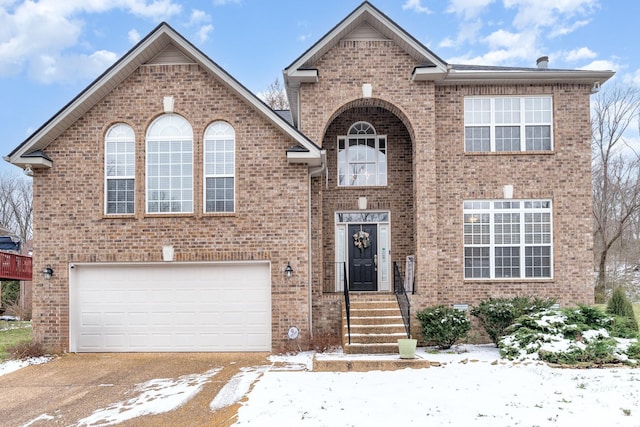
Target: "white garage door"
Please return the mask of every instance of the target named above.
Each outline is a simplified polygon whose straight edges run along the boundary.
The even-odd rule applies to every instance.
[[[160,352],[213,351],[271,351],[271,302],[270,265],[265,262],[245,263],[176,263],[121,265],[76,264],[70,270],[70,352]]]

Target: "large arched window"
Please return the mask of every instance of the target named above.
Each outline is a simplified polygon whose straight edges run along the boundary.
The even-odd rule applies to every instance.
[[[366,122],[357,122],[351,126],[346,136],[338,136],[338,186],[385,186],[387,182],[387,162],[386,157],[387,151],[386,136],[377,135],[373,126]]]
[[[156,119],[150,126],[147,132],[146,143],[146,209],[148,213],[193,213],[193,133],[191,125],[181,116],[174,114],[166,114]]]
[[[232,126],[222,121],[218,121],[211,124],[206,130],[204,138],[204,184],[205,212],[234,212],[235,206],[235,132]]]
[[[119,123],[112,126],[107,132],[105,138],[105,214],[134,214],[135,176],[135,137],[133,129],[128,125],[123,123]]]

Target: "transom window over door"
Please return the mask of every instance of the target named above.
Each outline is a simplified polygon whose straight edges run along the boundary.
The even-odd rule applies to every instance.
[[[135,176],[135,137],[133,129],[122,122],[111,127],[107,132],[105,139],[105,210],[106,214],[134,214]]]
[[[219,121],[210,125],[206,130],[204,139],[205,195],[205,212],[234,212],[235,190],[235,132],[232,126],[225,122]]]
[[[147,183],[146,201],[148,213],[193,213],[193,134],[191,125],[181,116],[174,114],[166,114],[155,120],[150,126],[147,133],[146,171]]]
[[[362,121],[354,124],[350,127],[347,135],[338,137],[338,186],[387,186],[387,151],[386,136],[378,135],[371,124]]]

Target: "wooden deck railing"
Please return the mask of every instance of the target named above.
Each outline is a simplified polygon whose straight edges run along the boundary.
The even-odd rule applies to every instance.
[[[0,252],[0,280],[26,280],[28,281],[32,280],[32,257],[3,252]]]

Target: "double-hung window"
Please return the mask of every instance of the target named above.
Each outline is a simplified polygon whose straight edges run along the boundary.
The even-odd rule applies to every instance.
[[[550,200],[500,200],[488,201],[464,201],[464,278],[469,279],[475,278],[490,279],[521,278],[552,278],[552,209]]]
[[[338,186],[387,186],[387,151],[386,136],[377,135],[373,126],[366,122],[357,122],[351,126],[346,136],[338,136]]]
[[[123,123],[119,123],[112,126],[107,132],[105,138],[105,210],[106,214],[134,214],[135,184],[135,138],[133,129],[129,126]]]
[[[466,97],[464,101],[465,152],[507,152],[530,151],[549,151],[553,149],[552,108],[552,96],[527,96],[525,97]]]
[[[147,213],[193,213],[193,132],[190,124],[181,116],[174,114],[165,114],[154,121],[150,126],[147,132],[146,147],[146,177],[147,181],[146,194]]]
[[[211,124],[205,132],[204,142],[205,212],[234,212],[235,198],[235,132],[232,126],[225,122],[219,121]]]

